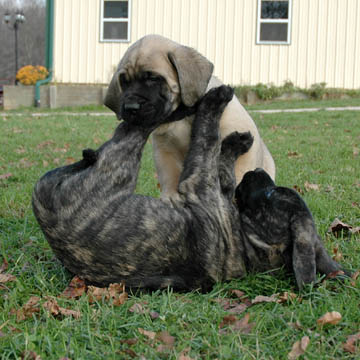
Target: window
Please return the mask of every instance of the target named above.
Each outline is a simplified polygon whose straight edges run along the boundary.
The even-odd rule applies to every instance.
[[[101,0],[101,21],[100,36],[100,40],[106,42],[126,42],[130,41],[130,18],[131,0]]]
[[[291,17],[291,4],[292,0],[282,0],[278,1],[262,0],[258,0],[258,13],[257,36],[257,44],[290,44]]]

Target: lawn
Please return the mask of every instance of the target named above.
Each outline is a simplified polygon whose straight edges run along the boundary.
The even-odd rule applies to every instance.
[[[327,280],[298,292],[293,279],[280,270],[273,274],[249,274],[246,278],[216,285],[210,293],[176,293],[171,290],[123,295],[121,305],[104,292],[102,298],[92,298],[79,286],[79,296],[60,296],[73,278],[55,258],[33,216],[30,203],[33,186],[39,177],[52,168],[71,163],[79,158],[83,148],[96,147],[109,138],[117,122],[115,117],[88,117],[86,113],[73,117],[58,111],[47,117],[31,117],[29,111],[23,111],[23,116],[16,116],[13,112],[3,113],[0,118],[0,359],[36,359],[111,359],[287,359],[294,343],[303,339],[303,347],[308,342],[303,359],[354,359],[360,357],[360,340],[357,347],[344,346],[349,336],[360,332],[360,280]],[[344,231],[336,235],[327,231],[335,217],[354,227],[360,226],[360,112],[330,112],[320,111],[315,113],[252,114],[276,162],[278,184],[299,189],[312,211],[319,231],[329,252],[354,272],[360,268],[360,235]],[[153,196],[159,196],[151,154],[151,144],[145,150],[137,192]],[[335,324],[320,325],[316,321],[326,313],[336,311],[342,318]]]

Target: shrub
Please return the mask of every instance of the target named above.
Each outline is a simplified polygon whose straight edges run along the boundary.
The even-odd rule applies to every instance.
[[[35,85],[38,80],[42,80],[46,78],[48,76],[48,72],[46,68],[42,66],[36,66],[29,65],[22,67],[17,73],[16,78],[21,84],[26,85]]]

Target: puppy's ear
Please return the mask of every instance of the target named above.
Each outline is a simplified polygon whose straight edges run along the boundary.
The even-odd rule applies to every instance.
[[[168,53],[168,58],[177,71],[181,93],[182,102],[187,106],[193,106],[199,98],[205,94],[207,86],[210,80],[213,70],[213,64],[207,59],[195,50],[186,46],[180,46],[172,52]]]
[[[121,95],[120,78],[120,74],[117,70],[113,76],[108,88],[104,101],[104,105],[106,106],[117,114],[120,114],[121,108]]]

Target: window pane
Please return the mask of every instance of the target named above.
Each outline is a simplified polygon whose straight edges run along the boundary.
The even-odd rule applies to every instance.
[[[261,4],[261,18],[264,19],[288,19],[289,2],[287,1],[262,1]]]
[[[128,18],[128,1],[105,1],[104,4],[104,18]]]
[[[128,38],[128,23],[126,22],[104,22],[104,27],[103,36],[104,40],[112,39],[119,40],[127,40]]]
[[[288,23],[261,23],[260,28],[261,26],[260,33],[260,41],[280,41],[287,42]]]

